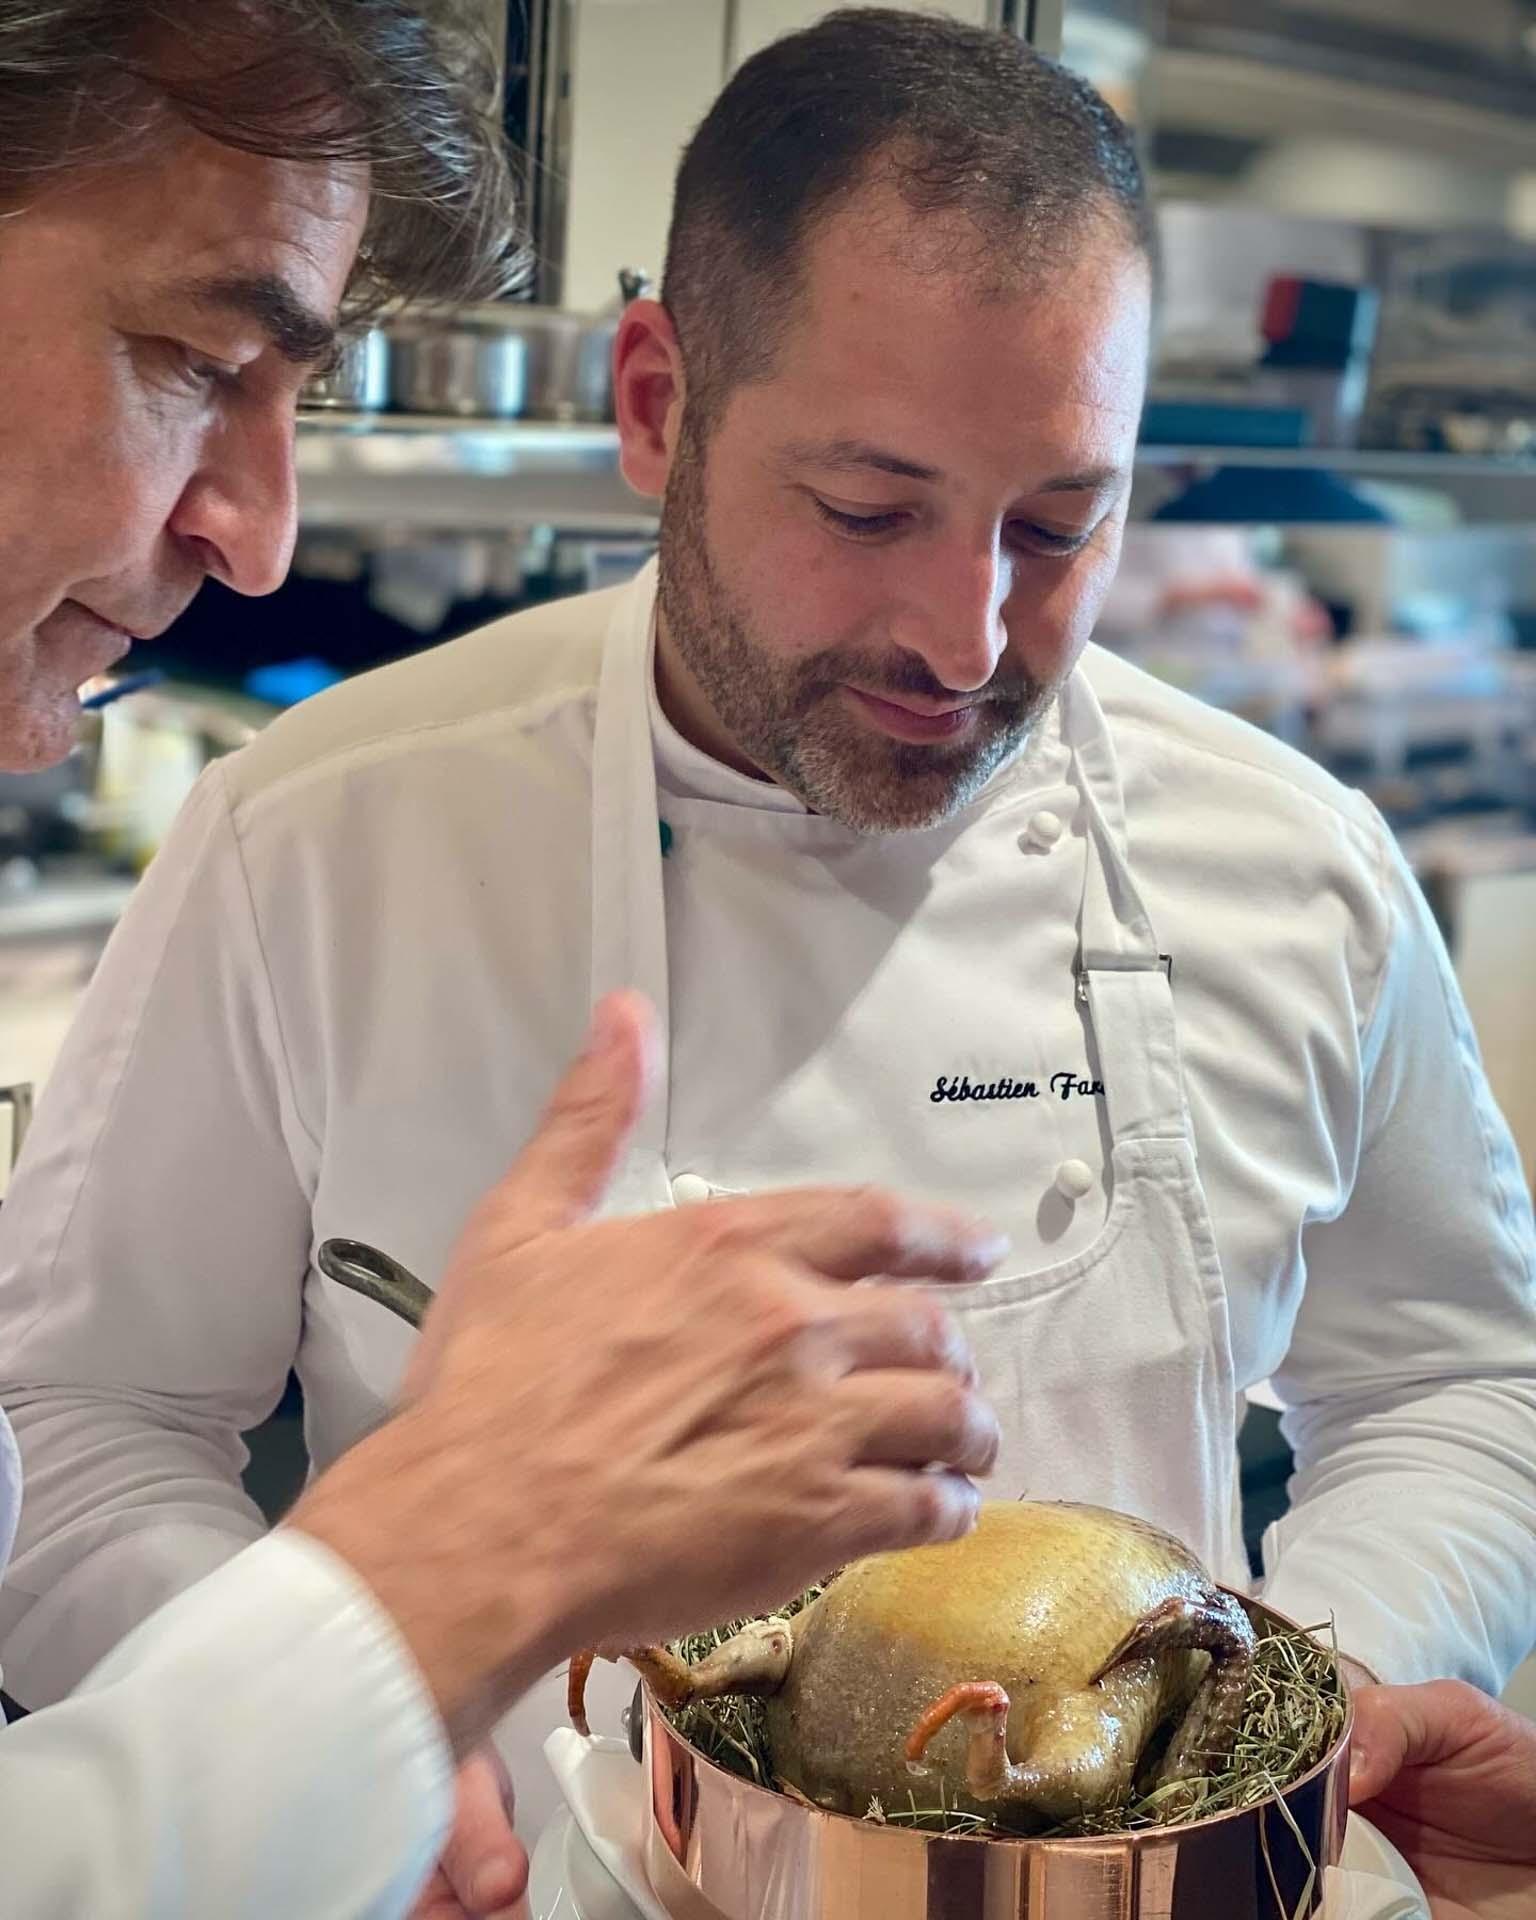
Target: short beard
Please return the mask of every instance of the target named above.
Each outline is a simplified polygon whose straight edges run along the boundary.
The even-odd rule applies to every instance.
[[[917,655],[907,652],[868,654],[850,648],[829,648],[787,663],[755,636],[748,609],[723,581],[709,548],[702,439],[685,415],[664,501],[660,537],[659,605],[669,636],[720,723],[746,758],[815,811],[859,833],[878,834],[920,830],[938,825],[969,803],[1026,744],[1056,689],[1026,678],[993,684],[979,706],[969,738],[962,747],[921,746],[884,738],[847,713],[837,690],[849,682],[873,693],[916,694],[940,701],[952,696]]]

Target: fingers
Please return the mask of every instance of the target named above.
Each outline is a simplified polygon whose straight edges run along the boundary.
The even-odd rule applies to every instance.
[[[453,1832],[443,1857],[441,1869],[453,1894],[471,1916],[496,1915],[520,1898],[527,1881],[527,1858],[512,1832],[509,1782],[499,1759],[491,1748],[478,1750],[462,1766],[458,1775],[456,1814]]]
[[[972,1385],[978,1376],[971,1350],[956,1320],[935,1295],[911,1289],[832,1290],[814,1287],[811,1293],[816,1325],[839,1372],[860,1369],[940,1369]]]
[[[962,1538],[974,1529],[980,1504],[979,1493],[962,1474],[941,1471],[919,1472],[872,1466],[859,1469],[849,1476],[850,1490],[846,1505],[831,1529],[826,1564],[837,1565],[878,1552],[943,1543]]]
[[[923,1467],[936,1463],[963,1475],[986,1475],[994,1466],[1001,1437],[996,1417],[982,1399],[955,1376],[943,1374],[861,1372],[846,1379],[836,1390],[839,1406],[854,1428],[857,1465]]]
[[[466,1911],[452,1889],[440,1865],[434,1872],[411,1909],[410,1920],[466,1920]]]
[[[878,1275],[965,1284],[986,1278],[1008,1250],[1006,1237],[959,1211],[913,1202],[875,1187],[813,1189],[718,1202],[710,1210],[711,1223],[797,1258],[828,1279],[857,1280]]]
[[[506,1211],[520,1241],[583,1219],[601,1203],[648,1097],[654,1062],[654,1021],[648,1004],[638,993],[611,994],[597,1006],[584,1051],[569,1068],[547,1104],[536,1131],[493,1196],[493,1204]]]

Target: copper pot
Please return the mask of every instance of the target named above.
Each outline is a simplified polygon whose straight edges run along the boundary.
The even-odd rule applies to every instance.
[[[1348,1765],[1352,1710],[1334,1749],[1277,1798],[1182,1826],[1076,1840],[946,1837],[826,1813],[725,1772],[682,1739],[647,1693],[645,1759],[650,1778],[645,1837],[647,1867],[658,1898],[678,1920],[1307,1920],[1321,1909],[1324,1870],[1341,1858],[1348,1807]],[[1239,1596],[1257,1626],[1294,1624],[1247,1596]]]

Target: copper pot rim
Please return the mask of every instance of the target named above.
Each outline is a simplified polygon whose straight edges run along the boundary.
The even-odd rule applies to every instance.
[[[1227,1823],[1253,1820],[1270,1808],[1291,1800],[1338,1768],[1349,1751],[1354,1725],[1354,1705],[1350,1683],[1336,1654],[1336,1669],[1344,1699],[1345,1721],[1337,1739],[1312,1767],[1282,1788],[1248,1804],[1193,1820],[1132,1828],[1095,1835],[938,1834],[920,1829],[897,1829],[951,1845],[1003,1848],[1025,1854],[1036,1848],[1098,1848],[1168,1843],[1169,1839],[1213,1831]],[[821,1807],[726,1770],[686,1739],[668,1718],[647,1682],[643,1684],[649,1726],[686,1751],[695,1765],[720,1779],[729,1789],[767,1795],[812,1820],[849,1826],[866,1833],[879,1830],[879,1823]],[[1308,1632],[1299,1623],[1256,1597],[1223,1585],[1220,1589],[1239,1601],[1246,1612],[1300,1634]]]

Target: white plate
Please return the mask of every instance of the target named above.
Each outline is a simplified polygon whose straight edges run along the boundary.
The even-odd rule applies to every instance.
[[[561,1809],[549,1822],[536,1848],[531,1862],[528,1900],[530,1920],[642,1920],[639,1912],[589,1847],[569,1810]]]
[[[1394,1845],[1359,1815],[1351,1814],[1346,1831],[1346,1838],[1340,1865],[1346,1870],[1374,1874],[1407,1890],[1421,1892],[1420,1886],[1408,1863]]]

